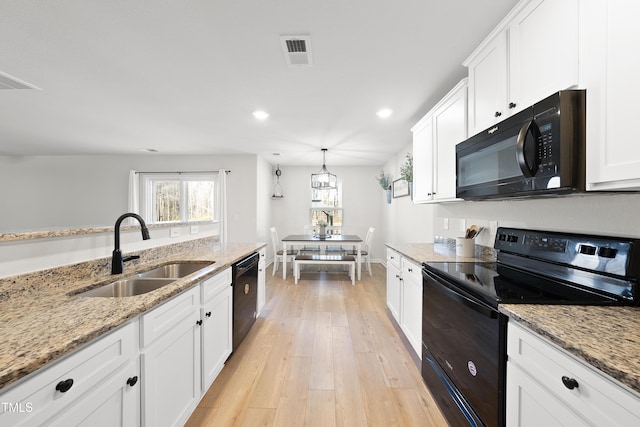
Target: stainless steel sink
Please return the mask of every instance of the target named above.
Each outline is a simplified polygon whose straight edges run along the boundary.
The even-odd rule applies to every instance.
[[[160,288],[198,271],[214,263],[212,262],[198,262],[182,263],[178,262],[161,266],[145,272],[141,273],[129,278],[125,278],[99,287],[75,294],[75,296],[84,297],[129,297],[143,294]]]
[[[214,263],[211,262],[193,262],[191,263],[175,263],[164,265],[142,273],[138,274],[137,277],[142,278],[166,278],[179,279],[191,274]]]
[[[112,283],[77,294],[75,296],[84,297],[126,297],[140,295],[160,288],[168,284],[175,282],[176,278],[136,278],[122,279]]]

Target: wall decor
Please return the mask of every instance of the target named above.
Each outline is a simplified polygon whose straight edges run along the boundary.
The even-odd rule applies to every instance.
[[[409,188],[408,181],[405,181],[407,180],[401,178],[394,181],[393,182],[393,198],[403,197],[409,195]]]

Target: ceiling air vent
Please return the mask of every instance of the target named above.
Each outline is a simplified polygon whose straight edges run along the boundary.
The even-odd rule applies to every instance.
[[[310,36],[298,35],[300,36],[281,36],[281,43],[287,64],[292,67],[311,66],[312,62],[311,45]]]
[[[41,90],[40,88],[18,79],[8,74],[4,73],[0,71],[0,90],[21,89],[36,89]]]

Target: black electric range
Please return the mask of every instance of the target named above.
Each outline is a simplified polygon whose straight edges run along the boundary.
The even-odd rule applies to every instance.
[[[498,253],[496,262],[432,262],[423,264],[423,377],[451,425],[502,426],[505,421],[506,332],[507,317],[498,312],[498,305],[520,303],[532,304],[639,305],[640,240],[635,239],[507,228],[498,228],[494,245]]]

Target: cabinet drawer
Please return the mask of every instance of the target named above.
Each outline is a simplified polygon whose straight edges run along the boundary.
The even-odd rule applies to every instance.
[[[232,273],[231,268],[227,268],[227,269],[206,280],[202,284],[202,299],[203,303],[207,302],[213,298],[227,287],[231,286],[232,280]]]
[[[400,269],[400,261],[401,257],[400,257],[399,253],[391,249],[387,248],[387,262],[392,264],[399,269]]]
[[[0,407],[0,425],[12,426],[33,425],[40,425],[65,408],[81,399],[94,388],[110,377],[113,373],[136,357],[138,346],[136,338],[138,322],[132,322],[123,326],[59,361],[36,372],[33,377],[2,394],[0,399],[3,403]],[[55,388],[64,389],[64,385],[69,385],[73,381],[70,388],[64,392]]]
[[[576,413],[580,414],[595,425],[621,426],[640,425],[640,396],[594,368],[575,358],[567,352],[514,322],[509,322],[507,351],[509,361],[521,369],[535,381]],[[563,377],[577,381],[577,387],[570,389],[563,384]]]
[[[155,308],[141,317],[141,343],[142,347],[146,347],[171,329],[182,320],[190,316],[195,312],[199,312],[200,300],[200,286],[195,286],[171,299],[163,304]]]
[[[402,269],[401,267],[402,273],[402,277],[405,281],[410,279],[418,283],[422,283],[421,266],[411,261],[404,257],[402,257],[401,261]]]

